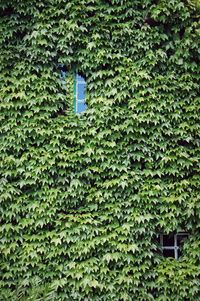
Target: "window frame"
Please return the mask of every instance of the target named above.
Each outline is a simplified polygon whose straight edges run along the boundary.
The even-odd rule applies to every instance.
[[[173,250],[174,252],[174,254],[173,259],[174,257],[177,261],[180,257],[179,254],[180,246],[178,244],[178,237],[183,236],[187,236],[187,238],[189,237],[189,233],[184,231],[176,233],[175,234],[173,233],[171,234],[172,236],[173,234],[173,246],[162,245],[164,244],[164,236],[168,236],[167,235],[168,234],[161,233],[163,234],[159,234],[159,240],[161,247],[162,253],[162,255],[164,250]],[[169,256],[164,256],[167,257],[171,257]],[[170,235],[169,233],[168,235],[169,237]]]

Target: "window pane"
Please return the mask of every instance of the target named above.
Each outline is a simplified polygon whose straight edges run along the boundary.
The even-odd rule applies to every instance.
[[[85,91],[86,85],[83,83],[78,83],[77,86],[77,96],[78,100],[84,100],[85,98]]]
[[[178,249],[178,259],[182,254],[182,253],[180,249]]]
[[[178,246],[182,245],[183,241],[187,238],[188,238],[188,235],[186,234],[181,234],[183,235],[179,234],[177,236],[177,244]]]
[[[76,80],[80,81],[84,81],[85,83],[85,80],[81,75],[77,74],[76,76]]]
[[[76,109],[76,113],[80,113],[87,109],[87,105],[85,104],[86,92],[86,83],[84,77],[78,74],[77,73],[75,79],[76,86],[75,95]]]
[[[77,113],[81,113],[81,112],[86,110],[87,106],[85,103],[78,102],[77,105]]]
[[[174,252],[174,250],[167,249],[163,249],[163,256],[166,257],[173,257],[174,258],[175,257]]]
[[[163,235],[163,246],[174,246],[174,235]]]

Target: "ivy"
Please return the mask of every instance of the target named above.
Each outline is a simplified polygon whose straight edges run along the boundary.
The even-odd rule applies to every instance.
[[[199,130],[199,1],[179,0],[160,1],[102,0],[93,1],[79,0],[68,1],[58,0],[36,1],[2,0],[0,4],[0,77],[1,94],[0,111],[0,168],[1,178],[0,183],[1,203],[0,207],[1,225],[0,250],[1,257],[0,300],[34,300],[81,300],[108,301],[112,300],[159,301],[198,301],[200,293],[199,287],[200,243],[199,231],[200,223],[199,180],[199,149],[200,143]],[[155,237],[160,233],[175,233],[182,230],[188,232],[189,236],[182,248],[182,256],[177,260],[161,256]],[[75,69],[87,80],[87,111],[76,115],[73,109],[73,75]],[[67,75],[64,81],[61,75],[61,65]]]

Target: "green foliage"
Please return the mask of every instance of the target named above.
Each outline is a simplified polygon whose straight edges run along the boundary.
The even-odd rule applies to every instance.
[[[0,300],[37,301],[41,300],[86,301],[133,301],[198,301],[200,294],[200,249],[199,152],[200,141],[199,132],[199,36],[200,30],[197,11],[188,1],[180,0],[157,1],[149,0],[99,0],[95,1],[77,0],[53,0],[41,1],[1,0],[0,5],[0,78],[1,94],[0,111],[0,173],[1,259]],[[166,259],[159,255],[155,239],[157,232],[176,232],[182,229],[189,232],[191,237],[184,244],[183,255],[179,261]],[[75,69],[84,74],[87,80],[87,110],[78,116],[73,113],[73,80],[72,73]],[[64,65],[69,72],[65,84],[61,81],[59,65]]]
[[[199,12],[200,10],[200,1],[198,0],[190,0],[188,1],[192,8],[193,7],[195,9]]]

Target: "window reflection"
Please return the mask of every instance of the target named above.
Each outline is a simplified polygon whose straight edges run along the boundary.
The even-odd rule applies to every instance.
[[[86,83],[85,79],[81,75],[77,74],[75,76],[75,111],[76,113],[80,113],[86,110],[87,106],[85,102],[86,92]]]

